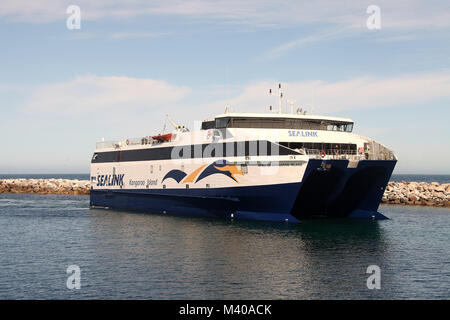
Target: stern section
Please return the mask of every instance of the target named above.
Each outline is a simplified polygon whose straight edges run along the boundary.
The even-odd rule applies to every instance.
[[[299,220],[308,218],[323,217],[334,218],[345,217],[387,219],[383,215],[377,212],[382,197],[396,164],[396,160],[362,160],[355,163],[347,160],[320,160],[310,159],[300,189],[291,211],[292,215]]]

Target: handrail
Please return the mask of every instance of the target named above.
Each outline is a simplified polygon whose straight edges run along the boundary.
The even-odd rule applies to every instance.
[[[328,149],[323,150],[319,149],[298,149],[302,154],[302,151],[311,158],[320,159],[324,159],[349,160],[361,160],[365,159],[364,154],[360,154],[355,150],[350,150]]]
[[[366,140],[369,148],[368,157],[369,160],[396,160],[398,159],[394,152],[382,144],[372,139],[358,135],[357,136],[364,140]]]
[[[141,137],[129,138],[124,140],[110,141],[105,141],[97,142],[96,145],[96,149],[115,148],[117,149],[123,147],[127,146],[142,145],[152,145],[161,143],[161,142],[154,139],[150,136],[145,136],[147,137]]]

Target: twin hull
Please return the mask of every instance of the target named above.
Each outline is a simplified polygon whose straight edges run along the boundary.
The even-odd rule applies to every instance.
[[[123,162],[91,165],[91,182],[90,205],[94,206],[136,210],[159,213],[168,213],[227,218],[298,222],[302,219],[314,217],[354,217],[382,219],[386,217],[377,212],[382,196],[395,166],[397,160],[361,160],[356,163],[345,160],[330,160],[310,159],[305,156],[295,160],[281,161],[275,163],[243,162],[239,163],[204,159],[202,163],[183,164],[173,160],[163,161]]]

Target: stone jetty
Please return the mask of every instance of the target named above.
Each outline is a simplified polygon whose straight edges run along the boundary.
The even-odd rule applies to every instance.
[[[400,182],[390,182],[387,187],[381,203],[388,204],[418,205],[429,206],[450,207],[450,183],[444,184],[440,184],[436,182],[429,183],[423,182],[409,182],[404,181]],[[88,195],[90,191],[90,181],[86,180],[50,179],[5,179],[0,181],[0,193],[28,193],[78,195]]]
[[[80,195],[85,195],[89,194],[90,188],[90,181],[86,180],[51,179],[5,179],[0,181],[0,193],[32,193],[47,194]]]
[[[431,206],[450,207],[450,183],[444,184],[440,184],[437,182],[428,183],[424,182],[409,182],[404,181],[400,182],[389,182],[382,199],[382,203],[387,204],[421,205],[426,206]]]

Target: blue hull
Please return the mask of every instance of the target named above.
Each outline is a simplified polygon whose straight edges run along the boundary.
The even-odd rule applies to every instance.
[[[91,190],[90,199],[91,206],[117,208],[159,213],[170,213],[184,215],[197,215],[211,217],[288,222],[298,222],[302,219],[317,217],[349,217],[382,219],[386,217],[377,212],[384,190],[388,183],[397,161],[360,161],[357,168],[348,168],[348,160],[310,160],[302,182],[285,184],[224,188],[196,189],[132,189]]]

